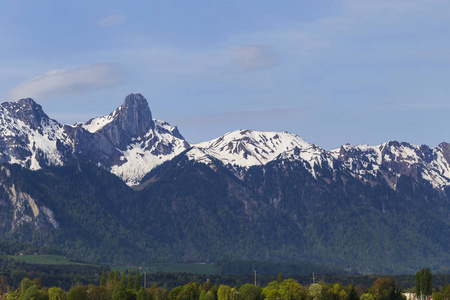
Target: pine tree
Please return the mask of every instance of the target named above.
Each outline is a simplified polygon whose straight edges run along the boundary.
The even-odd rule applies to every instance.
[[[127,289],[132,289],[133,287],[133,281],[132,270],[130,269],[128,274]]]
[[[415,288],[417,299],[421,294],[421,287],[420,272],[418,271],[416,272],[415,281]]]
[[[425,270],[423,267],[420,271],[420,289],[421,293],[420,294],[422,298],[425,294],[425,289],[424,291],[425,285],[425,278],[424,273],[425,275]]]
[[[111,271],[108,273],[108,279],[107,280],[108,282],[113,281],[114,273],[115,272]]]
[[[126,283],[126,271],[125,268],[122,272],[121,277],[121,282],[125,287]]]
[[[428,296],[432,294],[432,275],[430,270],[428,269],[430,268],[426,268],[424,272],[424,280],[425,284],[424,289],[424,294]]]
[[[432,293],[432,276],[431,272],[428,267],[427,269],[423,268],[421,270],[416,273],[415,282],[416,294],[418,298],[423,298],[423,296],[430,296]]]
[[[134,280],[134,289],[137,293],[140,289],[141,285],[141,276],[139,270],[140,269],[136,269],[136,272]]]
[[[105,270],[103,270],[102,273],[100,281],[100,286],[105,286],[106,282]]]
[[[279,283],[280,284],[283,280],[282,274],[280,271],[277,278],[277,283]]]

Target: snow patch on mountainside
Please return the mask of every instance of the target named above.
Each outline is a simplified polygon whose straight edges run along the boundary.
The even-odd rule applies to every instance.
[[[377,146],[359,145],[355,146],[349,145],[344,145],[329,152],[336,159],[341,160],[350,171],[361,176],[370,175],[374,177],[378,176],[382,173],[388,172],[391,177],[397,178],[403,175],[416,177],[419,173],[421,179],[428,181],[434,188],[439,189],[450,185],[450,168],[449,163],[440,147],[430,148],[424,146],[412,145],[408,143],[402,143],[394,141],[390,141]]]
[[[81,127],[88,131],[92,133],[94,133],[98,131],[108,124],[113,121],[117,110],[114,111],[114,112],[109,115],[92,119],[85,123],[78,123]]]
[[[57,148],[57,140],[64,140],[64,133],[60,124],[50,119],[42,119],[39,129],[33,129],[23,121],[12,117],[8,111],[0,106],[0,135],[3,141],[2,146],[9,149],[2,149],[0,156],[0,160],[12,163],[16,163],[22,166],[27,167],[33,170],[37,170],[42,168],[40,161],[44,160],[46,165],[55,165],[59,166],[63,165],[63,157]]]
[[[279,155],[276,159],[283,160],[298,161],[302,161],[306,169],[317,179],[317,175],[315,170],[315,166],[322,168],[328,167],[329,168],[335,168],[335,159],[328,152],[317,146],[313,144],[309,144],[308,146],[301,148],[297,147],[291,150],[285,152]]]
[[[166,122],[155,120],[155,129],[150,129],[143,139],[139,138],[135,140],[127,146],[127,150],[123,151],[119,150],[122,154],[120,158],[121,164],[115,165],[111,167],[111,172],[124,180],[130,186],[138,184],[143,177],[155,167],[173,158],[177,155],[189,148],[189,144],[182,139],[175,137],[171,133],[176,130],[176,126],[171,126]]]
[[[156,127],[159,128],[159,131],[165,131],[173,135],[177,130],[177,127],[175,126],[170,125],[169,123],[164,121],[153,119],[153,121]]]
[[[204,148],[193,147],[193,148],[186,153],[188,159],[201,163],[208,165],[210,165],[214,164],[214,160],[213,159],[217,157],[217,153],[216,153],[212,150]]]

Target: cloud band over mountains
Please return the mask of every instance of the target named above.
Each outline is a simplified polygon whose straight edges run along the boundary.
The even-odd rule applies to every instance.
[[[67,96],[69,95],[80,94],[105,87],[121,84],[125,81],[125,73],[119,65],[110,63],[98,63],[70,71],[58,69],[59,70],[53,70],[29,80],[21,83],[13,88],[9,92],[9,97],[13,100],[29,97],[41,99]]]

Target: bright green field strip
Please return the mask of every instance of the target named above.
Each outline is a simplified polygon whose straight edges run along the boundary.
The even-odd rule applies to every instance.
[[[22,256],[16,255],[12,256],[10,256],[16,260],[21,261],[28,263],[43,264],[56,264],[60,265],[77,264],[84,264],[82,263],[76,262],[72,262],[68,259],[62,256],[58,255],[24,255]]]
[[[193,263],[189,264],[184,263],[163,262],[159,263],[153,263],[144,265],[139,267],[142,273],[146,272],[151,273],[159,271],[168,272],[183,272],[201,274],[216,274],[221,272],[221,268],[219,266],[212,264],[197,264]],[[114,265],[109,267],[114,270],[119,270],[121,273],[123,269],[132,269],[134,273],[135,269],[136,271],[136,266],[120,266]]]

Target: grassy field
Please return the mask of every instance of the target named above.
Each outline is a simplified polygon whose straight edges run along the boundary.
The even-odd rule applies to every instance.
[[[10,256],[16,260],[21,261],[28,263],[43,264],[47,264],[52,265],[56,264],[60,265],[77,264],[82,264],[84,263],[77,262],[73,262],[63,256],[57,255],[25,255],[21,256],[19,255]]]
[[[217,274],[221,272],[220,266],[212,264],[189,263],[161,262],[159,263],[151,263],[140,266],[126,265],[110,265],[111,270],[118,270],[121,272],[125,269],[131,269],[134,271],[138,268],[140,268],[141,272],[146,272],[151,273],[159,271],[168,272],[185,272],[199,274]],[[57,255],[22,255],[24,256],[15,255],[11,257],[19,261],[22,261],[27,263],[44,264],[54,265],[83,264],[79,262],[73,262],[63,256]]]
[[[146,264],[138,267],[141,268],[141,272],[146,272],[151,273],[159,271],[168,272],[185,272],[199,274],[216,274],[221,273],[221,267],[213,264],[187,263],[162,262],[156,263]],[[132,269],[134,272],[138,266],[128,266],[110,265],[111,270],[119,270],[121,273],[123,269]]]

